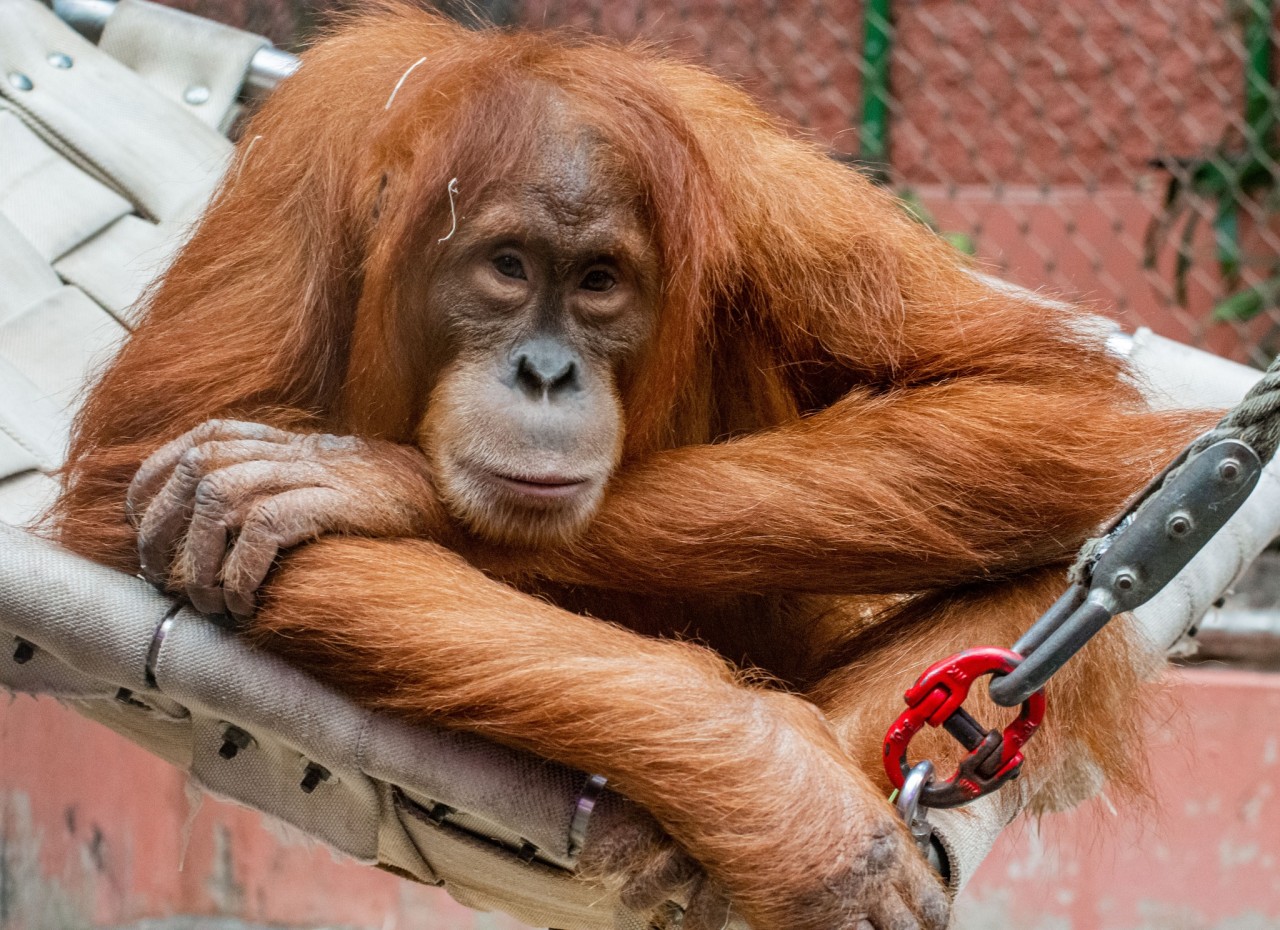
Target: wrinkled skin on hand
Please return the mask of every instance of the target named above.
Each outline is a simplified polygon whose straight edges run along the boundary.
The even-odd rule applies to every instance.
[[[623,797],[610,793],[601,798],[591,816],[587,834],[577,865],[579,874],[617,889],[623,905],[645,913],[666,902],[684,896],[710,893],[712,888],[700,866],[671,839],[647,810]],[[720,930],[718,924],[705,930]]]
[[[129,488],[126,511],[137,529],[142,574],[153,583],[186,595],[199,612],[248,619],[256,608],[256,593],[281,552],[324,534],[374,534],[384,537],[423,535],[434,515],[429,505],[434,497],[423,457],[415,448],[354,437],[289,432],[260,424],[231,420],[211,420],[159,449],[143,463]]]

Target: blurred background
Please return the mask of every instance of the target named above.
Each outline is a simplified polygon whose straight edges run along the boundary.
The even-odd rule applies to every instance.
[[[1260,366],[1280,351],[1280,176],[1275,62],[1278,22],[1272,0],[577,0],[493,0],[445,7],[468,23],[572,28],[657,45],[739,82],[795,129],[899,192],[911,210],[994,273],[1032,289],[1089,303],[1131,328],[1140,327]],[[347,863],[246,811],[190,795],[182,774],[50,701],[19,698],[0,712],[0,930],[124,927],[152,930],[240,930],[261,926],[510,930],[514,921],[462,909],[441,892]],[[1175,674],[1160,701],[1168,710],[1152,763],[1153,806],[1137,810],[1102,799],[1078,813],[1012,828],[958,905],[960,930],[1280,929],[1280,714],[1274,560],[1257,573],[1233,607],[1263,617],[1254,646]],[[266,35],[295,52],[350,0],[175,0],[178,8]]]

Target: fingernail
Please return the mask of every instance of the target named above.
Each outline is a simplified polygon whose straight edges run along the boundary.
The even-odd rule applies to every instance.
[[[188,590],[188,596],[192,604],[198,612],[207,615],[214,615],[224,613],[225,606],[222,598],[217,590],[191,586]]]
[[[227,608],[237,623],[245,623],[252,617],[256,609],[256,599],[251,595],[245,596],[226,591],[225,595]]]

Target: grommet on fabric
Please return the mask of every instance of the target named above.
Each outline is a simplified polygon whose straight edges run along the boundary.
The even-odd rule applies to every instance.
[[[29,91],[33,89],[33,83],[30,77],[23,73],[14,71],[8,73],[7,78],[9,84],[14,88],[20,91]]]
[[[329,780],[331,773],[325,767],[313,762],[307,764],[300,787],[303,792],[308,794],[312,793],[319,784]]]
[[[219,755],[224,759],[229,760],[234,759],[240,750],[248,748],[254,741],[250,735],[238,727],[227,723],[223,731],[223,742],[219,750]]]
[[[67,54],[60,52],[52,52],[47,56],[47,60],[50,65],[59,69],[70,69],[73,65],[73,59]]]
[[[32,643],[15,636],[15,648],[13,654],[13,661],[20,665],[25,664],[31,660],[34,656],[37,648]]]
[[[211,93],[209,88],[204,85],[192,85],[185,90],[183,98],[186,103],[190,105],[197,106],[205,103],[210,99]]]

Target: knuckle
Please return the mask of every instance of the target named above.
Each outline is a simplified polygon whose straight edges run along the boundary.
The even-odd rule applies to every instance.
[[[203,445],[196,445],[182,453],[176,466],[177,471],[188,476],[195,476],[203,474],[209,459],[209,450]]]
[[[215,437],[223,433],[228,427],[231,421],[226,420],[222,418],[213,418],[203,423],[193,431],[192,436],[198,441],[204,441]]]
[[[200,480],[194,492],[193,499],[196,509],[207,512],[225,509],[228,505],[230,498],[229,490],[225,485],[225,481],[216,473]]]
[[[872,872],[882,872],[892,867],[899,859],[901,852],[900,836],[892,825],[880,825],[867,838],[864,855],[867,869]]]
[[[242,534],[268,538],[273,540],[278,538],[282,520],[282,516],[279,504],[274,499],[258,502],[253,506],[246,517]]]

